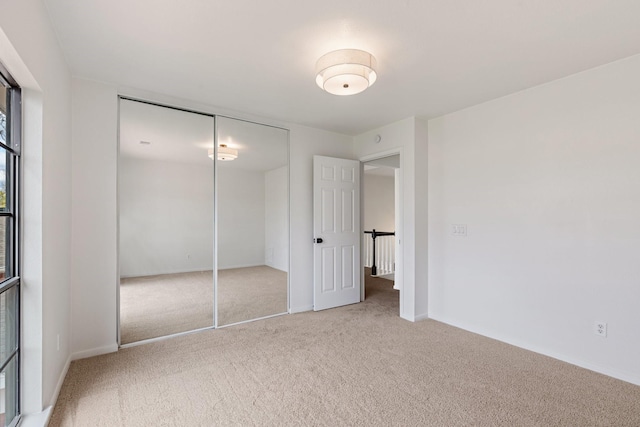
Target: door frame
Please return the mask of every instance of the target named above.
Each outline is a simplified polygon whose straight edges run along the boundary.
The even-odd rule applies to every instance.
[[[364,203],[364,163],[392,156],[399,155],[400,162],[399,173],[396,174],[398,182],[394,182],[394,196],[395,210],[394,214],[396,227],[395,236],[399,244],[397,245],[398,253],[395,254],[395,270],[396,274],[400,269],[400,278],[404,277],[403,237],[404,223],[404,212],[403,185],[404,157],[402,146],[363,156],[359,158],[361,179],[360,184],[360,202],[361,208],[360,212],[361,228],[361,237],[364,233]],[[361,275],[361,301],[364,301],[365,297],[364,269],[365,259],[365,252],[361,251],[360,273]],[[403,300],[402,296],[405,284],[401,282],[399,298],[400,305],[398,315],[403,312]]]

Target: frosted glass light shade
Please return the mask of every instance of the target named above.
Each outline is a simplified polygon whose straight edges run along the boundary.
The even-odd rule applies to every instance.
[[[230,161],[235,160],[238,156],[238,150],[230,148],[225,144],[219,144],[217,155],[217,159],[221,161]],[[208,152],[208,156],[213,160],[214,156],[214,150],[209,148]]]
[[[375,70],[377,66],[376,59],[369,53],[361,50],[353,49],[343,49],[328,53],[323,56],[317,61],[316,68],[316,82],[320,88],[330,93],[337,95],[351,95],[359,93],[365,90],[376,81],[377,75]]]

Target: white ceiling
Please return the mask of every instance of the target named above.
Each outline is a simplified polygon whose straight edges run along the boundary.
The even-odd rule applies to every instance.
[[[156,0],[44,0],[73,75],[193,100],[241,112],[337,131],[353,135],[412,115],[434,117],[632,55],[640,52],[640,1],[636,0],[447,0],[326,0],[321,3],[295,0],[254,1],[190,0],[160,2]],[[364,93],[350,97],[338,97],[322,92],[314,83],[315,60],[327,52],[342,48],[356,48],[370,51],[378,60],[378,82]]]
[[[213,163],[208,156],[208,150],[214,147],[214,117],[123,99],[120,103],[120,155],[126,157],[196,164],[212,167]],[[238,150],[238,159],[227,162],[218,162],[219,167],[259,171],[266,171],[275,169],[288,164],[288,134],[286,130],[223,117],[217,117],[218,141]]]
[[[127,100],[120,100],[120,127],[119,131],[120,147],[120,156],[127,157],[178,162],[185,163],[197,163],[201,165],[211,165],[212,161],[208,157],[208,149],[213,148],[214,140],[214,121],[213,117]],[[141,145],[141,141],[149,143]]]
[[[397,168],[400,168],[400,155],[396,154],[368,161],[364,164],[367,166],[376,167]]]
[[[395,177],[395,169],[400,168],[400,156],[396,154],[396,155],[389,156],[378,159],[372,160],[364,163],[364,173],[368,175],[374,175],[391,177]]]
[[[394,168],[381,166],[371,166],[365,164],[364,169],[364,175],[371,175],[388,177],[392,178],[395,177]]]
[[[244,169],[258,171],[269,171],[284,166],[288,164],[288,132],[284,129],[262,125],[241,120],[217,116],[216,125],[218,136],[218,143],[238,150],[238,158],[232,161],[217,162],[220,167]]]

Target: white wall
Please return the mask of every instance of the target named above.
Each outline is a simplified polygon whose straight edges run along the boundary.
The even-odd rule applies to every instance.
[[[640,380],[640,341],[638,337],[640,289],[640,226],[640,78],[640,56],[636,56],[429,121],[429,307],[430,317],[639,384]],[[595,321],[608,322],[608,335],[605,339],[593,333]],[[452,237],[451,224],[467,224],[468,237]]]
[[[127,277],[209,270],[213,268],[213,161],[210,167],[181,163],[121,157],[119,165],[120,253],[120,277]],[[288,170],[286,166],[266,173],[233,169],[225,165],[218,171],[219,235],[219,269],[234,268],[266,264],[288,272],[288,202],[287,198]],[[271,261],[265,259],[271,252]]]
[[[395,231],[395,220],[394,177],[374,175],[365,172],[364,177],[363,189],[364,211],[364,230],[370,230],[375,229],[378,231]]]
[[[400,316],[407,320],[414,321],[427,317],[427,272],[426,268],[427,250],[427,208],[425,191],[427,183],[427,146],[426,123],[413,117],[358,135],[353,139],[356,158],[369,160],[374,155],[386,156],[400,152],[400,185],[403,191],[399,194],[403,228],[395,231],[400,243],[399,247],[401,252],[398,256],[402,265],[402,284],[400,300]],[[376,143],[376,135],[381,135],[381,141]]]
[[[70,328],[70,253],[71,147],[70,75],[44,7],[38,0],[26,0],[18,2],[3,2],[0,17],[0,60],[23,88],[23,180],[22,319],[22,412],[28,415],[40,412],[53,401],[66,369],[69,354]]]
[[[265,172],[265,255],[265,264],[273,268],[288,272],[289,268],[289,213],[288,186],[289,170],[287,165],[273,170]]]
[[[125,157],[120,156],[119,168],[120,272],[120,277],[131,277],[197,271],[213,270],[213,161],[208,167],[194,164]]]
[[[73,78],[72,85],[73,131],[72,136],[72,216],[73,220],[72,241],[72,339],[71,350],[75,359],[117,350],[117,339],[116,291],[118,282],[117,257],[117,172],[116,167],[118,155],[117,139],[118,121],[118,104],[116,87]]]
[[[74,128],[73,137],[73,216],[74,220],[73,251],[73,357],[83,357],[117,350],[116,326],[117,314],[116,296],[117,278],[116,176],[117,142],[117,93],[139,98],[199,111],[236,117],[283,127],[290,129],[291,247],[290,292],[291,312],[311,310],[313,302],[312,162],[314,154],[339,157],[353,158],[352,137],[297,125],[278,123],[209,106],[137,90],[73,78],[73,93]]]
[[[218,269],[223,269],[265,265],[265,179],[264,172],[235,169],[222,165],[218,170],[217,176],[218,206],[218,242]]]

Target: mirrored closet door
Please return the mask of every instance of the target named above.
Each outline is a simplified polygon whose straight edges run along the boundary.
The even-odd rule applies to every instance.
[[[214,117],[126,99],[120,99],[120,139],[118,173],[119,200],[120,340],[123,344],[214,326],[213,248],[214,224]]]
[[[218,153],[216,167],[217,212],[217,325],[222,326],[284,313],[288,312],[289,230],[289,193],[288,130],[217,116],[216,123]]]
[[[119,211],[119,275],[120,345],[196,330],[228,325],[288,313],[289,229],[289,195],[288,130],[224,117],[217,117],[121,98],[118,175]]]

